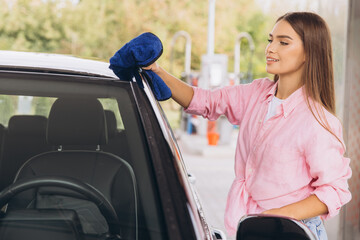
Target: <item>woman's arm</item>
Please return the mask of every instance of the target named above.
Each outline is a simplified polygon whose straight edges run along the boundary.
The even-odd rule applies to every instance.
[[[316,216],[323,215],[328,213],[328,209],[326,205],[322,202],[319,199],[316,195],[311,195],[311,196],[305,199],[295,203],[287,205],[283,207],[275,209],[271,209],[263,212],[263,214],[269,214],[285,216],[293,218],[299,220],[301,220],[314,217]]]
[[[193,97],[194,93],[193,89],[191,86],[170,74],[162,68],[156,62],[147,67],[142,68],[146,70],[151,70],[159,76],[165,83],[170,89],[172,93],[172,98],[179,104],[183,107],[186,108],[188,107]]]

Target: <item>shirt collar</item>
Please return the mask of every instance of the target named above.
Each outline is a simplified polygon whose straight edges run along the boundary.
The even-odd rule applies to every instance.
[[[302,86],[294,92],[287,98],[281,103],[283,116],[286,118],[294,109],[297,105],[305,100],[304,94],[305,88],[304,90],[304,86]],[[277,82],[273,84],[273,85],[270,89],[265,96],[264,101],[270,102],[275,94],[278,84],[278,82]]]
[[[275,94],[278,84],[278,82],[277,83],[276,81],[270,89],[265,96],[265,99],[264,97],[263,101],[267,101],[269,103],[272,99]]]

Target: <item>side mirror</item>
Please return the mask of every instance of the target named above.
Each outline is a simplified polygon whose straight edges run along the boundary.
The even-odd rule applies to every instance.
[[[317,239],[311,231],[307,227],[307,226],[300,221],[294,219],[272,215],[267,215],[260,214],[256,215],[247,215],[242,218],[239,223],[237,231],[236,240],[257,240],[280,239],[303,240],[315,240]]]
[[[214,240],[225,240],[227,239],[226,236],[222,230],[216,229],[212,229],[212,236]]]

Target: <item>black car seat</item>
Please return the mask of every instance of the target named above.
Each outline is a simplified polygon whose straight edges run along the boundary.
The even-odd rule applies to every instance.
[[[104,111],[100,102],[93,98],[60,98],[55,101],[49,115],[47,131],[47,140],[49,144],[56,146],[57,150],[40,154],[29,159],[20,169],[15,180],[41,176],[54,176],[75,178],[91,185],[100,191],[112,204],[117,214],[121,228],[121,235],[126,239],[134,239],[137,224],[136,187],[134,174],[131,166],[122,159],[114,154],[104,152],[98,147],[107,143],[107,132]],[[13,198],[9,205],[9,210],[23,208],[47,209],[56,208],[75,209],[80,219],[84,233],[90,234],[102,234],[107,230],[106,223],[94,204],[85,200],[83,196],[69,190],[52,187],[39,187],[41,188],[26,191]],[[71,150],[66,150],[69,145]]]
[[[113,111],[109,110],[105,110],[105,115],[107,128],[108,140],[107,144],[102,146],[102,150],[106,152],[112,153],[120,157],[125,160],[131,165],[132,159],[131,160],[131,155],[129,151],[130,148],[129,148],[125,129],[119,131],[117,128],[117,123],[115,115]]]
[[[51,151],[50,145],[46,141],[46,137],[47,117],[36,115],[14,115],[9,119],[8,127],[5,132],[4,137],[0,167],[0,191],[13,182],[17,171],[22,165],[26,161],[31,157],[43,152]]]
[[[3,149],[4,140],[5,136],[5,129],[4,125],[0,124],[0,161],[1,161],[1,157]],[[1,162],[0,163],[0,169],[1,167]]]
[[[4,138],[5,133],[5,129],[4,125],[0,124],[0,146],[2,149]]]

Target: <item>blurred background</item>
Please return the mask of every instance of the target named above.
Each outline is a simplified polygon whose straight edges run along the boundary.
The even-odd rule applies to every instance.
[[[348,149],[347,155],[352,159],[353,176],[350,182],[350,187],[353,193],[353,199],[328,228],[333,232],[331,239],[360,239],[360,195],[360,76],[359,72],[360,66],[360,4],[358,0],[199,0],[19,0],[0,0],[0,50],[28,51],[66,54],[108,62],[109,58],[128,41],[144,32],[153,32],[162,40],[164,47],[163,55],[158,61],[162,66],[176,76],[193,85],[200,85],[204,78],[204,70],[214,63],[219,63],[219,72],[213,72],[214,75],[223,76],[221,80],[205,86],[211,88],[248,82],[255,78],[270,77],[266,72],[264,51],[267,44],[268,35],[278,17],[289,11],[310,11],[318,13],[326,20],[331,30],[333,46],[337,104],[337,115],[344,125],[344,134]],[[207,151],[229,146],[225,151],[231,151],[235,140],[231,137],[236,130],[234,126],[222,127],[218,122],[218,130],[221,141],[210,148],[199,126],[199,119],[185,115],[180,107],[169,99],[161,104],[173,129],[178,133],[180,142],[196,140],[186,137],[193,136],[203,137],[195,146],[198,150],[202,147]],[[209,171],[200,164],[200,159],[191,160],[191,151],[185,154],[189,167],[195,172],[199,172],[199,181],[213,178],[223,161],[214,161],[214,172]],[[231,161],[222,176],[233,174]],[[226,193],[216,204],[220,209],[224,207]],[[209,154],[197,151],[201,159],[211,158]],[[209,51],[220,58],[208,60]],[[229,182],[219,188],[227,190]],[[229,154],[225,152],[224,159],[228,158]],[[222,159],[221,155],[215,155],[217,159]],[[211,3],[214,7],[212,13],[210,7]],[[209,212],[216,211],[208,207]],[[201,194],[201,183],[198,187]],[[214,199],[204,199],[208,202]],[[213,20],[213,25],[208,24]]]
[[[184,39],[179,39],[172,47],[171,42],[176,32],[181,31],[187,32],[191,38],[191,70],[197,72],[201,67],[201,56],[206,53],[207,41],[209,1],[205,0],[198,1],[186,0],[106,0],[102,1],[94,0],[0,0],[0,49],[5,50],[30,51],[69,54],[82,57],[106,61],[124,44],[141,33],[149,31],[154,33],[162,40],[164,47],[164,53],[158,62],[169,71],[171,63],[171,72],[179,78],[184,70]],[[338,79],[343,75],[347,14],[348,1],[328,0],[276,0],[216,0],[214,52],[228,56],[228,72],[234,72],[234,52],[237,35],[242,32],[250,33],[255,46],[251,63],[251,72],[252,78],[259,78],[267,76],[265,69],[264,50],[267,44],[267,37],[273,26],[275,20],[287,11],[304,10],[311,10],[319,13],[326,19],[332,30],[335,54],[336,68]],[[170,124],[176,128],[180,126],[180,109],[170,101],[161,103],[167,111]],[[240,72],[247,73],[251,51],[247,46],[245,37],[241,42],[242,49],[240,63]],[[169,61],[172,53],[173,61]]]

